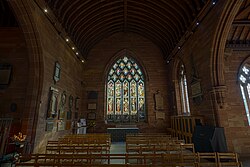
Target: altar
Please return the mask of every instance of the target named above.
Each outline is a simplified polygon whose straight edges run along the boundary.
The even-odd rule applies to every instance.
[[[134,134],[139,133],[139,129],[135,127],[117,127],[115,128],[107,128],[107,133],[111,134],[111,141],[114,142],[125,142],[126,140],[126,134]]]

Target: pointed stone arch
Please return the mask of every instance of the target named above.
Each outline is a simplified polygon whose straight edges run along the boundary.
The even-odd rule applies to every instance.
[[[220,18],[220,20],[218,26],[217,26],[215,35],[213,40],[212,49],[212,56],[210,64],[211,64],[211,74],[212,82],[213,86],[224,86],[225,83],[223,70],[224,66],[224,52],[226,44],[227,37],[229,33],[232,23],[242,3],[242,0],[231,0],[233,1],[228,1],[225,5],[224,10]]]
[[[44,67],[42,54],[41,43],[39,38],[39,34],[35,23],[35,19],[32,13],[32,5],[34,4],[27,0],[12,0],[8,1],[18,22],[19,26],[23,33],[27,48],[28,52],[29,67],[28,80],[26,95],[25,99],[25,107],[23,115],[21,128],[24,134],[27,134],[28,149],[26,149],[27,153],[31,153],[33,151],[34,147],[36,132],[39,110],[41,96],[43,84],[43,75]]]
[[[231,1],[227,1],[224,6],[223,11],[220,17],[219,23],[216,29],[215,35],[213,41],[212,45],[211,62],[210,60],[211,68],[211,74],[212,88],[210,92],[210,96],[213,107],[214,119],[214,124],[217,126],[221,126],[221,121],[220,123],[221,117],[220,110],[223,110],[224,108],[226,92],[225,80],[224,73],[224,54],[226,43],[227,37],[230,31],[231,26],[236,15],[243,1],[241,0],[233,0]]]

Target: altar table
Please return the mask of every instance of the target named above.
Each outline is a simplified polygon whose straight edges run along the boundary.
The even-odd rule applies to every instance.
[[[126,134],[134,134],[139,133],[139,129],[137,128],[107,128],[107,133],[110,133],[111,135],[111,141],[114,142],[125,142],[126,138]]]

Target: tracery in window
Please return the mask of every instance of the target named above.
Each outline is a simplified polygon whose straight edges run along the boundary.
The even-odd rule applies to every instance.
[[[247,118],[248,122],[248,125],[250,125],[250,118],[249,111],[250,95],[250,66],[246,64],[246,65],[243,66],[240,70],[239,77],[241,93],[242,95],[243,101],[245,108]]]
[[[106,100],[107,120],[109,122],[137,122],[145,120],[145,87],[144,76],[140,68],[136,62],[131,58],[124,56],[114,63],[114,64],[108,72],[106,88],[107,102]]]
[[[186,78],[184,65],[182,65],[180,66],[179,77],[179,85],[180,91],[179,89],[180,94],[181,106],[181,110],[182,114],[190,114],[189,99],[188,95],[187,82]]]

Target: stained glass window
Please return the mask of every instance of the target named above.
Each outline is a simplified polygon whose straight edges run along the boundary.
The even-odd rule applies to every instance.
[[[115,62],[111,68],[108,73],[107,80],[106,90],[107,100],[106,104],[107,104],[106,108],[107,112],[107,122],[137,122],[145,120],[145,87],[144,76],[141,70],[136,61],[131,58],[124,56]]]
[[[250,115],[249,111],[250,97],[250,66],[246,64],[246,65],[243,66],[240,70],[239,77],[241,93],[242,95],[243,101],[245,108],[247,118],[248,122],[248,125],[250,125]]]
[[[181,65],[180,70],[180,77],[179,84],[180,90],[181,100],[182,110],[182,114],[190,114],[189,100],[188,95],[187,83],[186,78],[184,65]]]

